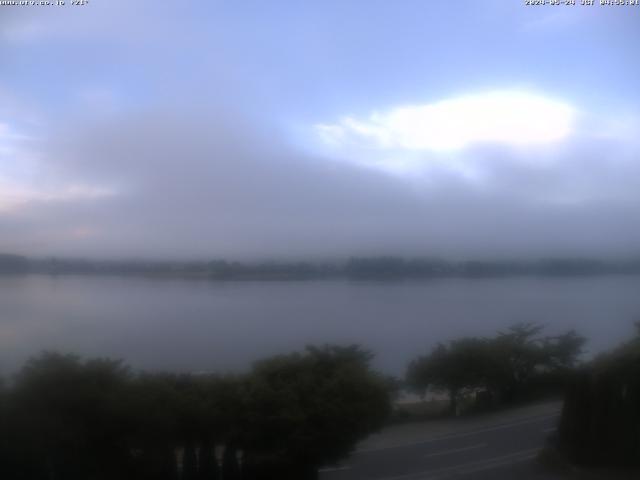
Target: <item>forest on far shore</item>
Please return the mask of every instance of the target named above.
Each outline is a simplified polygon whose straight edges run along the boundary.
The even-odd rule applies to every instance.
[[[406,258],[395,256],[352,257],[344,261],[261,261],[245,262],[225,260],[196,261],[142,260],[98,260],[63,258],[31,258],[10,254],[0,254],[0,274],[39,273],[55,275],[66,274],[103,274],[194,277],[222,280],[265,280],[335,278],[392,280],[396,279],[457,277],[472,278],[511,276],[577,276],[614,274],[633,275],[640,274],[640,257],[614,260],[604,260],[592,258],[547,258],[531,260],[475,260],[455,261],[427,258]]]

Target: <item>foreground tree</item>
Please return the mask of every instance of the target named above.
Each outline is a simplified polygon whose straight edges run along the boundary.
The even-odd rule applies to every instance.
[[[545,327],[537,323],[526,322],[513,325],[507,331],[499,333],[490,343],[490,358],[487,372],[488,388],[495,392],[503,403],[512,403],[518,400],[529,391],[532,381],[544,377],[552,377],[557,378],[559,374],[564,375],[576,366],[582,352],[582,347],[587,340],[572,330],[558,336],[547,336],[541,335]]]
[[[519,323],[510,327],[507,331],[501,332],[491,341],[489,368],[487,372],[488,386],[496,392],[501,400],[506,403],[514,402],[535,373],[537,368],[547,361],[542,345],[543,339],[540,334],[544,326],[534,323]]]
[[[2,476],[14,480],[171,480],[297,479],[316,478],[318,465],[342,459],[361,438],[381,425],[390,409],[388,382],[369,368],[371,354],[357,347],[309,347],[304,353],[279,356],[258,363],[251,374],[244,376],[191,375],[163,373],[132,375],[121,362],[101,359],[83,360],[75,356],[47,353],[30,360],[6,389],[0,388],[0,465]],[[221,465],[216,460],[214,451],[220,454]]]
[[[519,323],[491,338],[468,337],[452,341],[448,344],[438,344],[431,352],[412,361],[407,369],[406,380],[409,386],[422,393],[428,390],[447,393],[449,400],[449,413],[457,413],[461,398],[473,392],[482,393],[488,402],[513,403],[530,393],[532,381],[536,380],[541,384],[543,380],[555,387],[565,381],[567,372],[574,368],[580,356],[585,339],[572,331],[556,336],[542,336],[543,326],[532,323]]]
[[[94,479],[122,477],[126,479],[129,469],[129,454],[125,439],[129,427],[126,411],[125,393],[130,376],[127,368],[118,361],[97,359],[84,362],[75,356],[46,353],[29,361],[17,375],[12,392],[8,395],[6,435],[10,439],[11,461],[7,468],[9,472],[7,478]]]
[[[567,332],[558,336],[546,337],[543,342],[543,349],[545,360],[545,367],[550,370],[555,371],[571,370],[576,367],[583,350],[586,339],[573,330]]]
[[[488,360],[488,342],[482,339],[470,337],[452,341],[448,345],[438,344],[430,354],[418,358],[410,363],[407,373],[407,382],[414,389],[424,394],[427,389],[439,392],[446,392],[449,398],[449,413],[457,414],[460,397],[468,390],[483,386],[486,382],[486,364]]]
[[[372,355],[356,346],[344,347],[326,346],[321,348],[308,347],[305,352],[274,357],[256,364],[249,383],[247,410],[248,414],[243,441],[247,455],[247,468],[252,470],[256,479],[316,479],[319,466],[337,462],[349,454],[359,440],[380,427],[390,412],[390,395],[387,381],[372,371],[369,365]]]
[[[640,324],[637,324],[637,333],[635,338],[609,353],[602,355],[575,375],[565,397],[559,428],[559,447],[572,462],[584,465],[620,467],[640,467]]]

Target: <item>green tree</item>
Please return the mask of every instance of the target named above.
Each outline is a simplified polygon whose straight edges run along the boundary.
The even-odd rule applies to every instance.
[[[545,363],[546,359],[543,347],[543,339],[540,335],[544,327],[536,323],[526,322],[513,325],[506,332],[499,332],[498,336],[490,341],[491,358],[487,374],[488,384],[500,397],[502,401],[509,403],[515,401],[521,391],[527,384],[536,371],[537,367]]]
[[[616,467],[627,466],[640,467],[640,323],[636,337],[618,347],[611,352],[601,355],[582,369],[575,375],[566,393],[559,426],[559,447],[568,456],[570,460],[579,464]]]
[[[575,330],[571,330],[563,334],[544,338],[542,346],[544,361],[544,365],[548,370],[555,371],[569,370],[575,368],[583,352],[583,348],[587,339],[580,335]]]
[[[486,382],[486,374],[488,358],[488,344],[486,340],[472,337],[452,341],[448,345],[439,344],[427,355],[419,357],[410,363],[407,372],[407,383],[416,390],[423,393],[428,389],[436,391],[446,392],[449,398],[449,411],[453,414],[457,414],[460,397],[468,390],[483,386]]]
[[[551,337],[542,336],[543,326],[533,323],[519,323],[491,338],[468,337],[452,341],[448,344],[439,344],[428,354],[417,358],[409,364],[406,376],[407,385],[422,393],[428,390],[446,392],[449,398],[449,413],[457,413],[460,399],[471,392],[483,390],[483,396],[490,404],[497,399],[506,403],[514,402],[530,391],[533,381],[556,388],[566,381],[566,375],[577,365],[585,340],[574,331]]]
[[[325,346],[320,348],[308,347],[304,353],[277,356],[255,364],[248,386],[247,421],[243,442],[250,462],[262,464],[264,472],[271,465],[270,472],[255,478],[281,478],[316,479],[318,466],[336,462],[348,455],[358,441],[382,425],[390,411],[390,399],[386,380],[372,371],[369,364],[373,355],[357,346],[343,347]]]
[[[8,408],[12,424],[11,429],[15,452],[21,464],[14,467],[24,473],[23,478],[80,479],[94,479],[122,477],[126,479],[129,469],[129,454],[126,443],[122,441],[126,436],[129,426],[127,421],[124,391],[130,378],[129,370],[119,361],[96,359],[82,362],[77,356],[46,353],[29,360],[16,377]]]
[[[544,377],[563,375],[575,368],[579,360],[586,339],[572,330],[556,336],[542,336],[544,326],[536,323],[526,322],[513,325],[505,332],[500,332],[490,343],[491,358],[487,371],[488,387],[496,392],[503,402],[510,403],[516,401],[525,394],[534,380]]]

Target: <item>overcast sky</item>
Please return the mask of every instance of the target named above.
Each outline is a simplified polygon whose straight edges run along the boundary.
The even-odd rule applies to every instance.
[[[571,255],[640,255],[640,7],[524,6],[523,0],[443,1],[415,0],[230,1],[187,2],[91,0],[87,6],[0,6],[0,250],[38,256],[193,258],[341,257],[357,254],[392,254],[452,257]]]

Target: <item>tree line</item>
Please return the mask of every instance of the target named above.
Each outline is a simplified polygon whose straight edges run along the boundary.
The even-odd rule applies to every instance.
[[[533,260],[490,260],[450,261],[428,258],[405,258],[393,256],[353,257],[345,261],[312,262],[308,261],[278,261],[244,262],[217,259],[209,261],[187,261],[113,260],[109,261],[63,258],[32,259],[18,255],[0,254],[0,273],[92,274],[138,275],[159,276],[177,276],[207,278],[218,280],[270,280],[295,279],[336,278],[392,280],[418,278],[443,278],[452,277],[475,278],[524,275],[559,276],[575,276],[617,274],[640,274],[640,259],[602,260],[587,258],[549,258]]]
[[[370,368],[372,353],[358,346],[327,345],[257,361],[248,373],[235,375],[135,372],[121,361],[101,358],[83,359],[75,355],[46,352],[29,360],[12,378],[0,382],[0,470],[2,477],[18,480],[233,480],[316,479],[320,466],[336,464],[353,450],[357,442],[383,426],[388,420],[397,383]],[[546,335],[541,324],[519,323],[491,337],[464,337],[434,346],[431,351],[410,361],[404,384],[420,392],[433,391],[447,394],[450,415],[459,415],[463,404],[477,410],[533,399],[538,393],[564,394],[564,404],[556,440],[558,449],[573,462],[592,465],[638,465],[640,461],[640,325],[636,339],[587,363],[580,362],[585,339],[572,330],[558,335]]]
[[[304,352],[276,356],[256,363],[250,373],[242,375],[135,373],[122,362],[108,359],[82,359],[73,355],[46,352],[28,361],[10,382],[4,382],[0,394],[0,469],[3,478],[15,480],[107,480],[116,479],[157,480],[314,479],[321,465],[334,463],[346,456],[359,440],[382,426],[390,411],[390,390],[388,381],[370,368],[371,353],[356,346],[307,347]]]
[[[572,330],[562,334],[550,336],[543,334],[544,326],[533,323],[519,323],[491,338],[465,337],[454,340],[447,344],[439,343],[427,354],[413,360],[407,369],[406,383],[421,394],[427,391],[443,392],[449,397],[449,413],[458,414],[462,399],[467,400],[471,407],[478,409],[513,403],[531,398],[537,393],[555,392],[561,394],[568,378],[580,359],[586,339]]]
[[[458,414],[463,401],[473,408],[507,405],[534,398],[540,394],[556,393],[564,399],[557,430],[551,437],[549,446],[562,460],[570,465],[612,468],[630,467],[628,478],[637,478],[640,462],[640,322],[636,322],[636,336],[614,349],[601,354],[589,361],[582,361],[584,338],[572,330],[553,336],[545,335],[542,325],[531,323],[519,323],[489,338],[467,337],[436,346],[428,353],[413,360],[407,369],[406,380],[408,385],[419,392],[432,391],[445,393],[449,400],[449,414]]]

